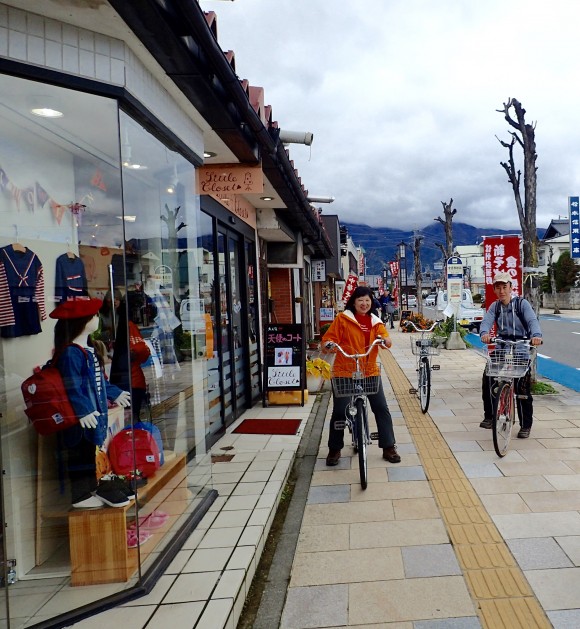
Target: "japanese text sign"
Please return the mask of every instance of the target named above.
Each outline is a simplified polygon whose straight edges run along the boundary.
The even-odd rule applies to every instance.
[[[522,270],[520,258],[520,238],[516,235],[511,236],[502,236],[484,237],[483,242],[485,292],[486,306],[496,301],[496,296],[493,290],[493,278],[496,273],[501,272],[509,273],[512,279],[512,288],[515,295],[522,295]]]
[[[580,205],[580,197],[575,196],[573,197],[569,197],[569,209],[570,231],[570,254],[572,259],[580,259],[580,213],[579,209]]]
[[[266,326],[265,339],[266,389],[271,390],[303,390],[304,335],[302,325],[294,324],[269,324]]]

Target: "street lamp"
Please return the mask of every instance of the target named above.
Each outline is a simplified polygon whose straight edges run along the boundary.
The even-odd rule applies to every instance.
[[[403,240],[398,244],[399,266],[401,277],[400,287],[401,293],[401,311],[403,307],[403,293],[402,289],[403,283],[403,277],[404,277],[405,289],[405,308],[408,308],[408,291],[407,276],[406,253],[406,244]],[[404,276],[403,275],[403,268],[401,264],[401,259],[404,263]]]

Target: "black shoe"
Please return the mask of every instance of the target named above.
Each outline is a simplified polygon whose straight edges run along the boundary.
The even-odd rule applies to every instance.
[[[94,494],[97,497],[105,504],[112,507],[123,507],[129,505],[131,501],[122,490],[117,487],[115,481],[109,480],[101,480]]]
[[[518,433],[517,436],[517,437],[521,439],[525,439],[529,437],[531,429],[529,428],[521,428]]]
[[[486,429],[491,429],[493,426],[493,420],[491,419],[485,419],[480,423],[480,427]]]
[[[334,450],[330,449],[328,455],[326,459],[326,465],[329,466],[336,466],[338,463],[340,459],[341,455],[341,450]]]
[[[401,462],[401,458],[397,451],[396,446],[393,446],[388,448],[383,448],[383,459],[391,463],[397,463]]]
[[[108,474],[100,478],[100,483],[107,482],[112,486],[124,493],[129,500],[134,500],[136,497],[135,489],[128,483],[124,477],[118,476],[114,474]]]

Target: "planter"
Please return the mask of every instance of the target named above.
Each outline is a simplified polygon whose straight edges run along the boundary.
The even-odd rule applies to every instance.
[[[309,393],[317,393],[321,388],[324,381],[323,377],[319,375],[318,377],[313,375],[307,374],[307,389]]]

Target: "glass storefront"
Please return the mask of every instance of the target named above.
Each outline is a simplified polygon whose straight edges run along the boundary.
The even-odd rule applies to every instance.
[[[116,100],[8,76],[0,76],[0,426],[4,531],[0,601],[0,627],[12,627],[30,627],[140,584],[180,528],[186,527],[211,490],[211,464],[207,446],[216,404],[222,421],[229,406],[235,410],[256,386],[246,365],[255,359],[256,347],[248,344],[246,317],[238,318],[242,289],[245,312],[253,303],[255,288],[251,280],[252,300],[248,302],[248,279],[240,279],[240,255],[246,265],[248,257],[234,235],[224,233],[222,245],[206,248],[193,165],[121,110]],[[61,300],[73,296],[103,299],[97,330],[91,337],[88,353],[96,375],[101,363],[107,378],[98,376],[97,391],[113,391],[112,386],[131,392],[131,408],[108,405],[106,437],[98,444],[81,428],[77,434],[38,436],[25,415],[21,385],[34,369],[50,360],[55,342],[55,320],[47,316]],[[94,509],[72,507],[71,477],[81,443],[102,483],[110,476],[114,437],[131,427],[130,442],[135,462],[126,477],[137,485],[138,501],[128,498],[123,506],[102,505]],[[158,458],[155,473],[135,469],[153,456]],[[142,432],[154,433],[141,451]],[[217,357],[232,361],[215,366]],[[7,560],[16,560],[12,571]]]

